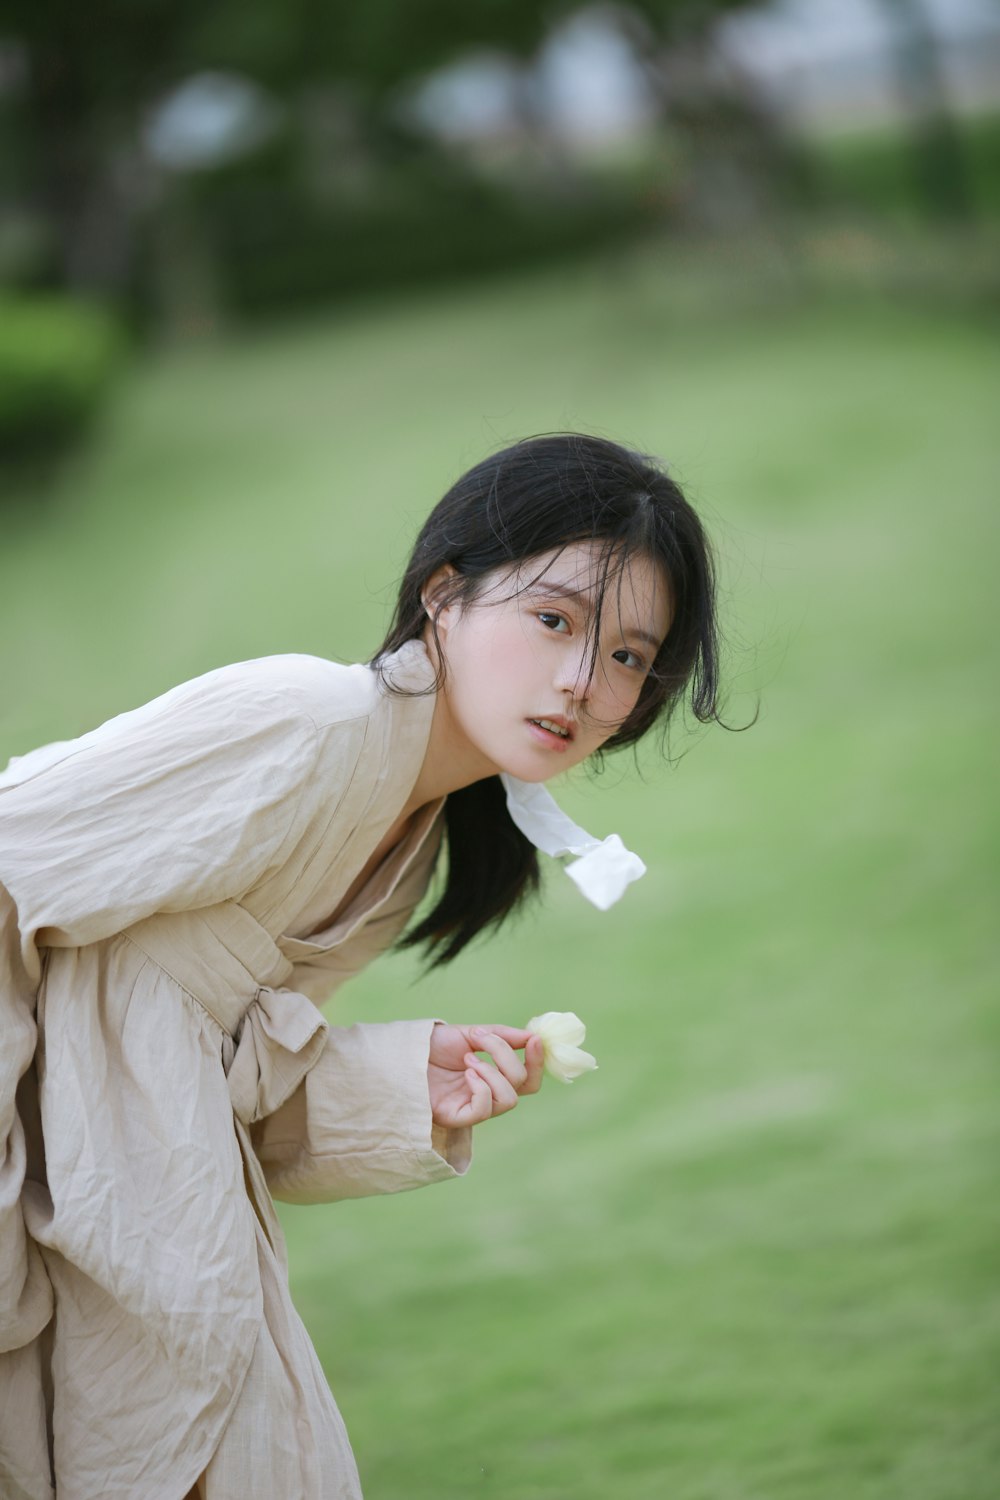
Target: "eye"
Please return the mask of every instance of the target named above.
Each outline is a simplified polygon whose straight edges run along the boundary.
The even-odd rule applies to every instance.
[[[612,653],[614,660],[620,662],[631,670],[645,671],[646,667],[645,661],[634,652],[623,648]]]
[[[563,634],[569,630],[569,624],[565,617],[555,611],[540,611],[537,616],[540,622],[548,629]]]

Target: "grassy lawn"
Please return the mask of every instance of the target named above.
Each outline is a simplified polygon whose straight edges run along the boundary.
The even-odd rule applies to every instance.
[[[452,477],[488,449],[529,431],[583,426],[632,442],[666,458],[709,520],[721,553],[734,723],[761,712],[749,733],[676,733],[671,768],[650,754],[564,788],[564,803],[598,832],[618,830],[651,869],[614,912],[598,918],[553,870],[542,911],[427,982],[410,958],[386,957],[330,1005],[334,1021],[422,1014],[521,1022],[540,1008],[578,1009],[601,1070],[480,1130],[469,1179],[415,1195],[285,1212],[295,1294],[347,1418],[370,1500],[994,1500],[1000,1489],[996,954],[996,401],[1000,368],[994,328],[975,318],[864,299],[745,295],[735,271],[716,290],[639,255],[159,356],[131,376],[93,449],[45,496],[15,496],[0,559],[1,750],[70,734],[219,662],[290,649],[358,659],[376,644],[412,530]]]

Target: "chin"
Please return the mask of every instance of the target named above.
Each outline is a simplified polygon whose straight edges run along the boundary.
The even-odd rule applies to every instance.
[[[510,764],[502,768],[505,772],[526,783],[533,784],[539,784],[553,779],[572,768],[580,762],[575,759],[567,759],[564,763],[556,764],[540,765],[536,762],[520,765]]]
[[[557,773],[553,771],[547,774],[537,768],[510,768],[506,773],[526,783],[537,784],[552,778]]]

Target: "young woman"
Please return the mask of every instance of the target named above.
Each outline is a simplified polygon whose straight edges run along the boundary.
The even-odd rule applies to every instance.
[[[361,1494],[348,1439],[313,1349],[289,1299],[283,1244],[272,1197],[306,1203],[414,1187],[465,1172],[472,1128],[540,1087],[541,1040],[512,1025],[449,1025],[435,1018],[329,1028],[316,1004],[400,936],[439,866],[432,906],[401,939],[448,963],[482,930],[499,925],[539,884],[527,808],[545,780],[598,753],[633,743],[686,698],[700,720],[715,716],[717,663],[711,562],[701,525],[675,483],[647,459],[601,439],[572,434],[531,439],[489,458],[460,479],[427,519],[407,568],[389,635],[370,664],[347,667],[304,655],[267,658],[213,671],[82,737],[16,759],[0,783],[0,1485],[5,1500],[184,1500],[332,1500]]]

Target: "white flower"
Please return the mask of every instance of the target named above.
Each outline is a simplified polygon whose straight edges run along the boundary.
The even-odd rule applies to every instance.
[[[527,1022],[526,1030],[540,1036],[543,1042],[546,1071],[562,1082],[569,1083],[586,1071],[594,1070],[598,1066],[594,1057],[579,1047],[586,1035],[585,1024],[572,1012],[558,1012],[552,1011],[533,1018]]]

